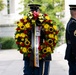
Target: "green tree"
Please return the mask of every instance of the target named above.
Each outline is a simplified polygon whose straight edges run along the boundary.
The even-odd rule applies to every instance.
[[[3,2],[3,0],[0,0],[0,11],[2,11],[4,9],[5,5]]]
[[[58,36],[59,38],[58,45],[60,41],[61,42],[62,42],[62,38],[61,37],[63,36],[64,32],[64,26],[62,22],[61,21],[61,20],[64,15],[63,11],[64,9],[64,0],[21,0],[20,4],[24,5],[24,10],[19,13],[22,14],[26,15],[29,10],[28,4],[32,3],[30,4],[34,3],[37,4],[41,4],[41,5],[40,9],[42,13],[47,13],[50,17],[51,19],[55,21],[57,25],[59,30],[60,30]]]

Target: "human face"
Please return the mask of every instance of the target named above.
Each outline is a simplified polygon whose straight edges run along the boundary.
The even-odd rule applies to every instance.
[[[76,19],[76,10],[70,10],[71,14],[72,17]]]

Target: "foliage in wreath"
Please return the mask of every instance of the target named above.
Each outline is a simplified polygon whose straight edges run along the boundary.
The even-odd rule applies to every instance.
[[[18,49],[20,52],[21,53],[25,55],[26,56],[30,57],[32,49],[31,46],[31,40],[29,36],[30,35],[29,31],[32,29],[33,25],[36,25],[36,20],[38,20],[41,24],[42,30],[43,30],[45,34],[45,38],[46,38],[43,42],[38,48],[39,52],[39,58],[41,59],[46,57],[53,52],[55,46],[57,41],[57,36],[58,32],[56,24],[53,20],[50,20],[49,16],[46,14],[39,13],[35,11],[33,12],[29,12],[27,16],[25,16],[17,22],[17,26],[16,30],[15,35],[16,44],[18,45]]]

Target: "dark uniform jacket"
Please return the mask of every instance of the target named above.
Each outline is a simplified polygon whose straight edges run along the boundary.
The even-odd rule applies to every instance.
[[[43,42],[43,39],[47,39],[45,38],[45,34],[41,29],[41,33],[39,34],[41,34],[40,39],[40,44],[44,43]],[[44,60],[49,60],[50,62],[51,58],[51,54],[49,54],[47,58],[46,56]],[[29,37],[30,35],[30,40],[31,38],[31,34],[33,34],[32,31],[31,29],[30,33]],[[24,56],[23,58],[24,60],[29,58]],[[33,56],[33,52],[30,54],[32,54],[31,58],[35,57]]]
[[[44,34],[43,30],[41,30],[40,35],[40,44],[42,44],[44,39],[46,39],[45,36],[45,32]],[[48,55],[48,56],[43,59],[43,60],[47,61],[46,60],[50,61],[51,59],[51,54]],[[33,62],[34,58],[34,52],[32,51],[30,58],[31,61],[32,60]],[[33,31],[32,29],[29,33],[30,39],[31,39],[33,33],[34,36]],[[23,56],[23,60],[25,60],[29,59],[28,57]],[[34,40],[33,38],[33,42],[34,44]]]
[[[66,48],[65,59],[67,59],[69,61],[76,61],[76,20],[73,18],[71,18],[68,23],[66,29],[66,41],[67,47]]]
[[[34,51],[32,49],[31,56],[29,57],[26,56],[26,58],[24,54],[23,56],[23,60],[29,60],[29,64],[30,66],[34,66],[33,62],[34,64]],[[41,29],[40,35],[41,33],[40,40],[40,44],[44,43],[43,42],[43,39],[47,39],[45,38],[45,34]],[[51,54],[48,55],[48,56],[41,60],[41,61],[45,60],[43,61],[50,61],[51,59]],[[29,34],[31,40],[31,38],[33,33],[34,36],[33,31],[32,29],[30,32],[30,36]],[[34,43],[34,38],[33,41]]]

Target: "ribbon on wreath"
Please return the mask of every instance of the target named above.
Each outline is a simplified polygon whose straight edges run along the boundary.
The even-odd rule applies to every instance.
[[[35,33],[34,38],[35,36],[34,47],[35,47],[34,50],[34,65],[35,67],[39,67],[39,52],[38,48],[40,44],[40,27],[39,26],[35,26]]]
[[[39,52],[38,48],[40,44],[40,29],[41,31],[40,26],[35,26],[37,25],[33,26],[31,36],[32,34],[31,38],[31,42],[32,52],[30,58],[30,66],[34,67],[32,66],[36,67],[39,67]]]

